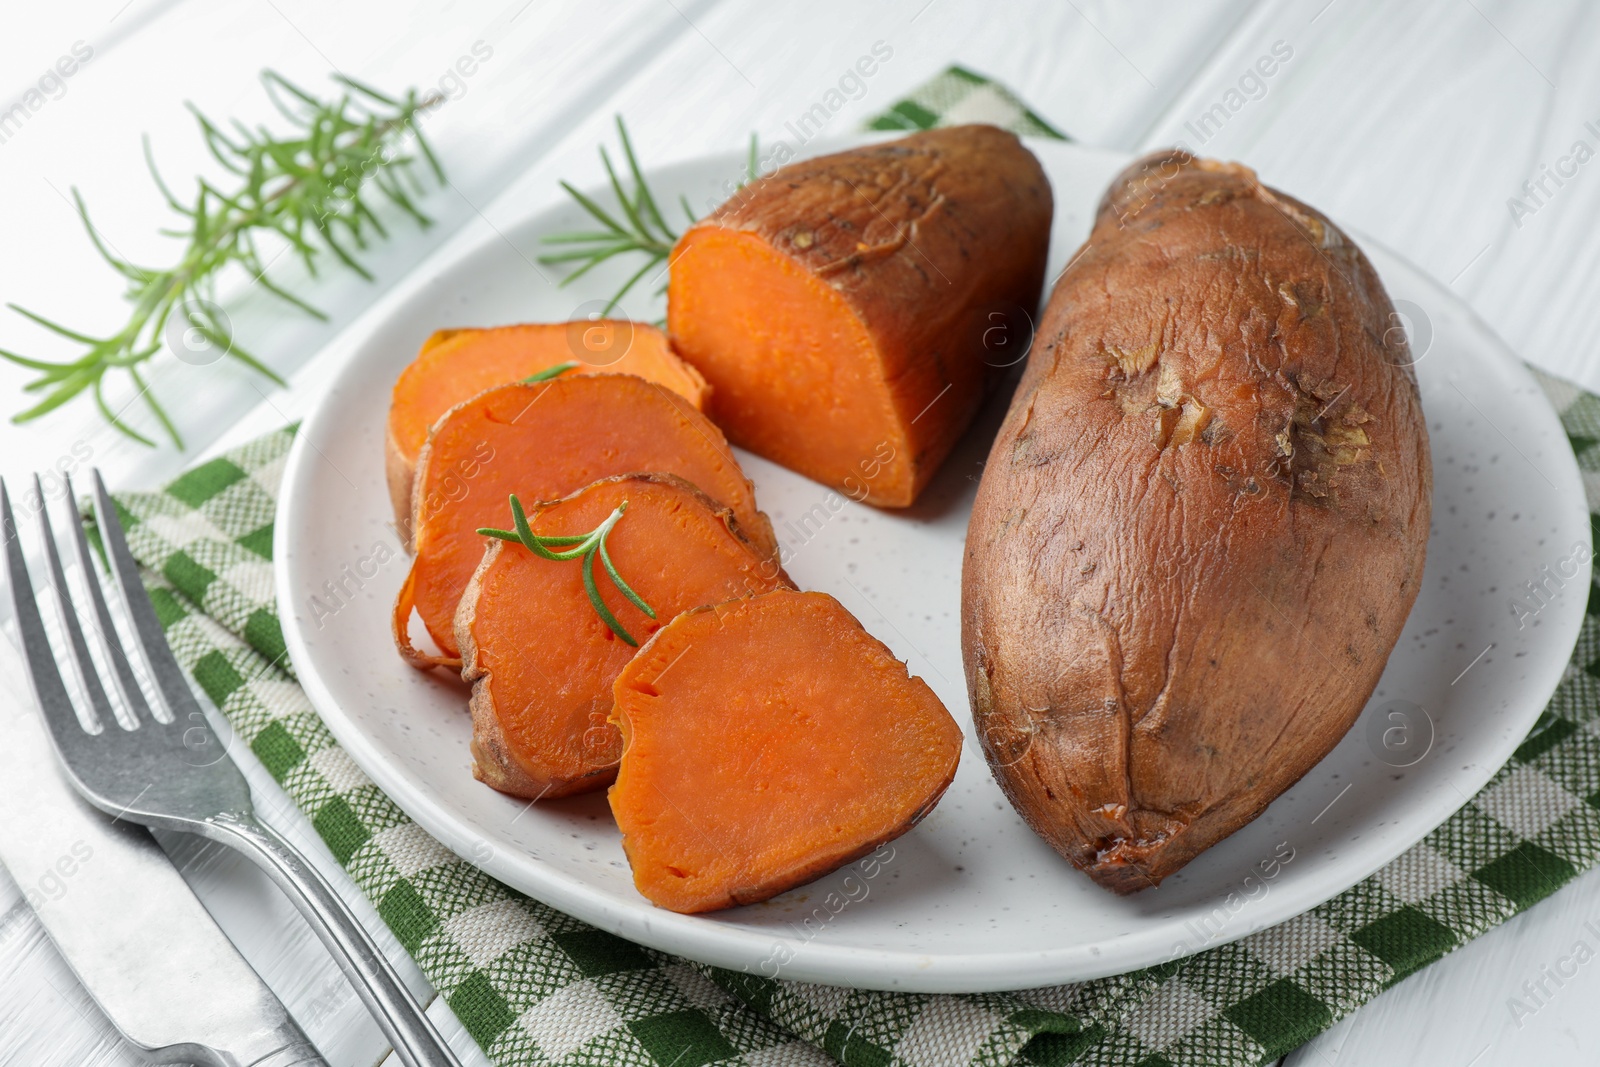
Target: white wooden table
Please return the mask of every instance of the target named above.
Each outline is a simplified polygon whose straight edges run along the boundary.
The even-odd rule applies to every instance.
[[[1546,177],[1580,143],[1600,152],[1600,6],[1573,0],[1514,6],[1509,0],[1199,0],[1185,4],[1142,1],[815,0],[791,10],[725,0],[477,0],[407,6],[348,0],[84,0],[72,5],[12,5],[0,38],[0,114],[24,99],[38,104],[0,131],[0,297],[94,330],[119,322],[119,281],[93,256],[70,209],[69,188],[81,188],[108,243],[132,260],[162,260],[162,207],[142,168],[138,133],[148,132],[168,179],[184,179],[206,166],[182,100],[218,116],[267,117],[256,74],[268,66],[318,90],[335,69],[385,88],[440,87],[450,99],[425,125],[453,182],[425,202],[440,224],[424,234],[405,229],[373,257],[374,285],[337,271],[311,292],[331,321],[298,318],[258,292],[230,292],[225,303],[241,338],[294,381],[281,391],[225,362],[198,368],[164,357],[153,377],[191,445],[187,455],[129,445],[76,404],[28,427],[0,426],[0,475],[98,464],[118,486],[153,485],[199,454],[280,424],[304,410],[336,353],[318,356],[380,292],[453,234],[554,196],[556,177],[593,182],[612,114],[625,114],[642,156],[655,164],[743,144],[752,129],[772,142],[878,41],[893,55],[832,120],[828,133],[844,132],[954,61],[1006,81],[1049,121],[1083,142],[1130,151],[1180,141],[1199,153],[1243,159],[1276,184],[1408,256],[1462,296],[1529,362],[1599,389],[1600,161]],[[1600,912],[1600,875],[1595,874],[1400,985],[1286,1060],[1292,1064],[1592,1063],[1600,1054],[1600,966],[1580,967],[1533,1016],[1514,1017],[1508,1001],[1569,952]],[[282,898],[232,857],[176,840],[170,848],[216,917],[338,1067],[381,1063],[388,1050],[341,977]],[[134,1063],[49,947],[11,879],[0,873],[0,1063],[45,1067]],[[260,768],[250,768],[269,820],[313,849],[354,900],[354,889]],[[63,352],[53,339],[8,313],[0,314],[0,347],[42,355]],[[0,724],[26,690],[9,649],[0,647]],[[57,57],[87,54],[70,77],[26,98]],[[0,364],[0,410],[14,410],[25,373]],[[484,1062],[439,1002],[432,1009],[475,1063]],[[491,53],[466,77],[450,73],[475,49]],[[1275,47],[1280,60],[1269,79],[1248,74]],[[419,990],[426,984],[388,939]]]

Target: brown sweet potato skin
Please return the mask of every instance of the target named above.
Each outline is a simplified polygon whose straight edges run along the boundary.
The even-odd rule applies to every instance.
[[[674,252],[668,295],[668,329],[678,355],[701,371],[712,387],[709,412],[734,443],[875,505],[909,506],[979,410],[993,368],[1012,359],[997,343],[1014,339],[1040,298],[1053,208],[1050,184],[1036,159],[1014,135],[991,126],[967,125],[920,132],[897,140],[794,163],[753,182],[684,234]],[[763,289],[782,271],[793,272],[785,292],[805,294],[787,320],[788,302]],[[745,241],[743,254],[728,244],[733,236]]]
[[[1088,243],[1052,293],[1027,370],[988,460],[969,527],[963,582],[963,645],[975,720],[994,774],[1030,826],[1101,885],[1124,894],[1153,885],[1250,820],[1326,755],[1359,716],[1391,653],[1421,583],[1430,518],[1431,468],[1426,428],[1404,340],[1389,328],[1393,306],[1367,259],[1348,238],[1308,207],[1262,186],[1248,169],[1170,153],[1139,160],[1111,184]]]

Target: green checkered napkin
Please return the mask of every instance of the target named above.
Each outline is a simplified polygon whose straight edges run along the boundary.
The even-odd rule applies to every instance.
[[[1017,96],[997,82],[958,66],[952,66],[867,123],[867,128],[877,130],[917,130],[971,123],[985,123],[1008,129],[1021,136],[1067,139],[1061,133],[1025,106]]]
[[[704,1064],[819,1064],[829,1055],[852,1067],[1058,1065],[1259,1064],[1291,1050],[1397,981],[1533,904],[1600,860],[1600,625],[1591,606],[1567,675],[1532,733],[1488,786],[1428,838],[1378,873],[1318,908],[1274,928],[1167,965],[1106,979],[1005,994],[945,996],[868,992],[780,981],[703,966],[645,949],[566,917],[494,881],[430,838],[373,785],[336,744],[290,675],[275,611],[270,560],[275,498],[293,431],[285,429],[190,471],[160,492],[119,495],[122,519],[178,658],[299,807],[492,1060],[505,1067],[552,1064],[699,1067]],[[1542,377],[1586,473],[1600,470],[1600,397]],[[915,99],[936,102],[964,86],[978,92],[973,76],[956,71]],[[1591,510],[1600,504],[1600,478],[1589,479]]]

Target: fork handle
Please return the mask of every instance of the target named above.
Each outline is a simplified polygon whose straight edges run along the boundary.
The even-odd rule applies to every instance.
[[[236,814],[206,819],[204,836],[241,851],[259,865],[293,901],[327,947],[407,1067],[462,1067],[459,1061],[387,959],[341,897],[301,852],[270,828],[251,815]]]

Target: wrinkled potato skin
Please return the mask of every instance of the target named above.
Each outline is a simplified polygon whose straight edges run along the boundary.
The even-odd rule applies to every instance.
[[[1152,886],[1255,817],[1329,752],[1361,713],[1397,640],[1421,582],[1430,520],[1431,460],[1415,377],[1386,292],[1360,249],[1312,209],[1262,186],[1248,169],[1168,152],[1136,161],[1108,189],[1090,239],[1054,288],[1022,381],[987,463],[970,523],[963,577],[963,646],[975,721],[996,778],[1030,826],[1102,886],[1124,894]]]

